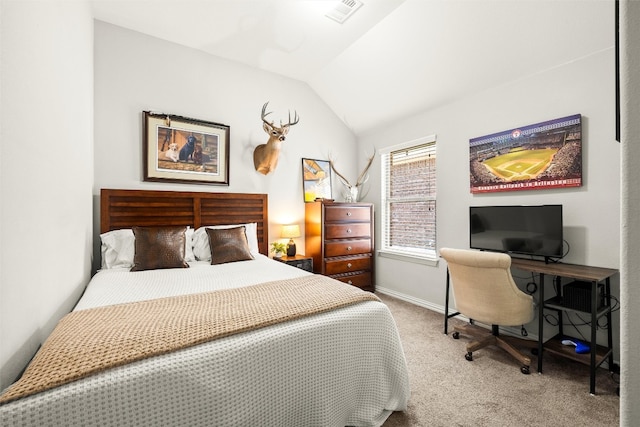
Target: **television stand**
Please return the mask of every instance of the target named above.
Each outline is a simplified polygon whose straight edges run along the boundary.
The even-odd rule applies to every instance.
[[[612,332],[610,278],[619,272],[618,270],[580,265],[560,263],[555,263],[517,258],[512,258],[512,267],[524,271],[540,274],[538,314],[539,323],[538,338],[538,372],[542,374],[543,350],[590,366],[590,394],[595,395],[595,378],[596,370],[604,361],[608,359],[609,370],[613,372],[613,343]],[[567,347],[560,343],[566,337],[563,332],[562,315],[564,311],[590,315],[590,325],[591,329],[590,340],[591,351],[587,354],[577,354],[572,346]],[[562,277],[591,283],[590,298],[590,310],[578,309],[566,306],[562,298],[563,286],[561,282]],[[544,343],[544,309],[557,311],[559,321],[558,334]],[[607,320],[607,346],[596,345],[597,320],[604,316]],[[557,295],[545,301],[544,290],[544,283],[545,275],[555,276]],[[604,281],[603,305],[598,302],[599,294],[598,289]]]

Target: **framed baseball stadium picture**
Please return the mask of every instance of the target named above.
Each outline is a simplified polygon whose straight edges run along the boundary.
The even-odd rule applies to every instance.
[[[144,181],[154,181],[222,185],[229,185],[229,126],[217,123],[173,115],[144,111],[143,136]]]
[[[582,186],[582,137],[581,114],[577,114],[471,139],[470,144],[470,193],[480,193],[572,187]]]

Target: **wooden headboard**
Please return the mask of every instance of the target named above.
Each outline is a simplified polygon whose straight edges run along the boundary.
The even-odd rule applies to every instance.
[[[256,222],[259,249],[262,254],[268,255],[268,198],[266,194],[222,193],[137,190],[101,189],[100,209],[101,213],[100,232],[104,233],[108,231],[136,226],[158,226],[181,225],[197,228],[204,225],[218,225],[249,223]]]

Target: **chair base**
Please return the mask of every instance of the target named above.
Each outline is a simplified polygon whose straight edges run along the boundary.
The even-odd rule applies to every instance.
[[[467,324],[453,326],[454,332],[453,338],[457,339],[460,333],[471,336],[475,340],[467,344],[467,353],[464,357],[469,361],[473,360],[472,353],[477,350],[492,345],[500,348],[504,350],[521,364],[521,371],[524,375],[530,373],[531,358],[517,350],[515,345],[525,346],[531,348],[537,342],[530,340],[526,340],[508,336],[503,336],[499,335],[496,325],[490,330],[469,323]]]

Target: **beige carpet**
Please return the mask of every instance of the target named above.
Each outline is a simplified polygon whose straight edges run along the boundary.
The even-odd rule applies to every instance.
[[[407,411],[392,414],[383,427],[494,426],[569,426],[576,427],[619,426],[619,398],[616,393],[617,381],[606,369],[598,369],[595,396],[589,394],[589,366],[548,354],[544,355],[543,374],[537,374],[537,358],[532,355],[531,375],[521,374],[518,363],[503,351],[492,347],[474,352],[474,360],[470,362],[464,359],[467,338],[462,336],[458,341],[443,333],[444,315],[382,294],[377,294],[389,307],[398,325],[409,369],[412,392]],[[460,321],[454,318],[450,322]]]

